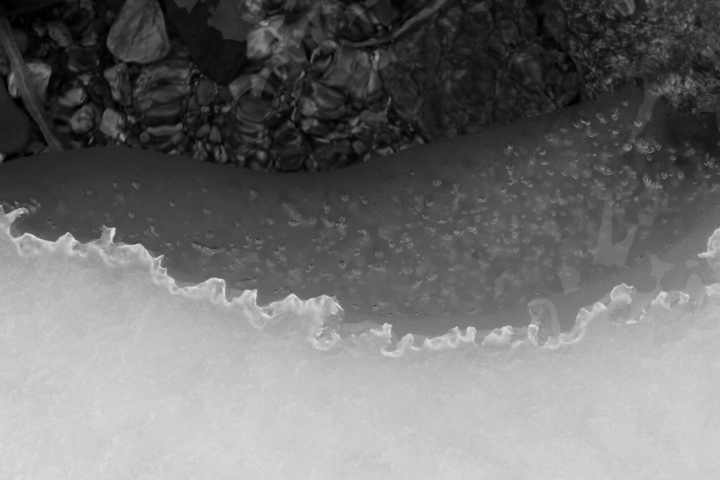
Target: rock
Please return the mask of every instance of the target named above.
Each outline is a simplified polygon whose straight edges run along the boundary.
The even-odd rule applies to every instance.
[[[237,106],[234,110],[234,114],[237,121],[236,128],[239,132],[252,135],[261,132],[266,129],[265,122],[270,118],[273,113],[273,103],[271,99],[249,95],[244,95],[238,102]]]
[[[4,81],[0,77],[0,153],[6,154],[16,152],[22,150],[26,145],[28,141],[30,132],[30,121],[28,117],[14,102],[7,92]]]
[[[382,126],[388,123],[387,117],[384,113],[374,112],[370,110],[363,110],[359,115],[359,120],[373,129],[378,130]]]
[[[147,123],[155,125],[162,123],[176,123],[183,112],[187,103],[187,98],[191,92],[190,84],[191,64],[188,60],[172,58],[143,68],[136,82],[134,93],[135,107]]]
[[[119,63],[107,69],[103,73],[104,78],[106,79],[110,87],[112,97],[119,105],[127,106],[131,104],[132,100],[132,88],[129,77],[127,65],[124,63]]]
[[[352,99],[364,102],[370,103],[382,94],[382,83],[379,78],[378,71],[380,67],[377,60],[375,60],[366,52],[359,50],[345,48],[335,54],[333,62],[320,80],[325,86],[346,90]]]
[[[182,132],[184,127],[182,123],[178,123],[174,125],[164,125],[153,127],[149,127],[145,130],[150,136],[159,137],[170,137],[178,133]]]
[[[165,0],[167,20],[173,25],[187,47],[201,72],[219,84],[226,85],[240,74],[242,68],[246,61],[247,35],[260,19],[254,18],[244,2],[222,1],[201,1]]]
[[[68,47],[72,42],[72,38],[70,32],[67,27],[63,22],[59,20],[55,20],[48,23],[48,33],[50,37],[54,40],[58,47],[63,48]]]
[[[223,145],[216,145],[212,151],[215,162],[223,164],[227,163],[229,158],[226,150]]]
[[[99,63],[97,49],[93,47],[80,47],[73,45],[67,49],[68,54],[67,65],[68,70],[78,73],[87,73],[96,71]]]
[[[90,99],[90,101],[103,108],[112,108],[116,103],[113,99],[110,86],[104,78],[96,78],[91,83],[88,91]]]
[[[209,133],[211,128],[210,124],[206,123],[205,123],[195,132],[195,136],[199,138],[203,138],[207,136]]]
[[[197,101],[200,106],[204,106],[208,105],[214,101],[217,89],[217,87],[215,83],[206,79],[202,79],[197,83],[196,96]]]
[[[328,87],[316,81],[310,80],[307,83],[306,94],[299,99],[298,103],[298,107],[301,114],[306,117],[315,117],[321,120],[336,120],[345,116],[347,110],[344,95],[336,90]]]
[[[83,134],[89,132],[96,124],[98,113],[97,107],[91,104],[87,104],[75,111],[69,121],[71,130],[77,134]]]
[[[309,148],[302,133],[292,124],[286,124],[281,126],[274,134],[274,143],[271,152],[276,162],[276,167],[278,171],[289,172],[298,171],[302,169],[305,158],[309,152]]]
[[[208,137],[209,142],[210,142],[217,145],[222,143],[223,138],[220,129],[216,126],[214,124],[210,130]]]
[[[103,113],[100,127],[100,131],[104,134],[113,139],[118,138],[123,132],[123,128],[125,124],[125,116],[113,109],[106,109]]]
[[[52,68],[47,64],[39,62],[30,62],[26,64],[30,89],[33,90],[41,101],[45,101],[49,80],[52,73]],[[8,90],[11,96],[15,98],[19,97],[19,92],[17,83],[18,77],[13,71],[8,78]]]
[[[136,62],[142,64],[148,64],[162,59],[170,52],[170,44],[166,30],[164,18],[157,0],[127,0],[110,30],[107,40],[107,46],[113,55],[125,62]]]
[[[87,96],[84,88],[80,86],[75,86],[64,93],[58,99],[58,104],[65,107],[75,107],[85,102]]]

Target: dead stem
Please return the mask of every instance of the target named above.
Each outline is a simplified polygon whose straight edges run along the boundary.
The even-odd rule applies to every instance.
[[[46,113],[37,94],[30,86],[29,76],[24,62],[17,46],[12,36],[12,32],[10,24],[6,17],[0,17],[0,44],[4,49],[10,61],[12,71],[17,77],[18,90],[28,112],[37,124],[41,131],[46,142],[52,151],[60,151],[65,149],[63,144],[53,133],[52,128]]]

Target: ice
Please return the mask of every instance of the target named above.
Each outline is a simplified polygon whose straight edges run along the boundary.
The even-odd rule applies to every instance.
[[[142,247],[115,245],[109,232],[93,244],[79,245],[68,234],[53,244],[27,236],[14,240],[8,235],[12,214],[0,220],[0,478],[37,479],[238,479],[485,479],[713,479],[720,470],[720,321],[720,284],[704,286],[707,296],[698,309],[689,309],[681,294],[662,296],[648,304],[644,318],[631,325],[610,322],[610,306],[598,303],[581,312],[574,330],[541,348],[528,341],[482,343],[459,331],[448,337],[454,348],[409,348],[391,356],[388,331],[377,329],[318,348],[315,336],[323,317],[335,313],[337,306],[329,297],[303,302],[295,297],[261,309],[251,293],[227,302],[223,282],[210,282],[198,288],[177,288]],[[628,300],[628,287],[614,290],[613,302]],[[714,257],[713,242],[704,258]]]

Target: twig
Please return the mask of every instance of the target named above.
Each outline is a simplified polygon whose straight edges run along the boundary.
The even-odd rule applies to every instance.
[[[57,151],[65,150],[63,143],[54,136],[52,128],[46,113],[36,92],[30,88],[29,76],[24,62],[17,46],[12,36],[12,32],[10,24],[6,17],[0,17],[0,44],[4,49],[10,61],[11,69],[17,77],[18,90],[28,112],[35,121],[40,129],[46,142],[51,149]]]

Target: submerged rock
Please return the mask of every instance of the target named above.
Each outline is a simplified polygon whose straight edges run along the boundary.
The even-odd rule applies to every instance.
[[[242,68],[246,61],[247,35],[259,19],[252,19],[253,15],[245,6],[245,2],[224,2],[165,0],[167,18],[187,46],[200,71],[219,84],[226,85],[241,73]]]
[[[189,61],[172,58],[144,68],[141,72],[135,84],[134,93],[135,106],[137,110],[148,124],[174,123],[178,121],[186,106],[187,98],[191,92],[190,80],[191,70],[191,65]]]
[[[41,101],[45,100],[50,77],[52,74],[52,69],[48,64],[40,62],[29,62],[25,64],[30,88],[38,97]],[[20,94],[18,82],[20,81],[16,73],[12,72],[8,78],[8,91],[12,97],[17,98]]]
[[[98,108],[92,104],[86,104],[74,112],[69,121],[70,128],[74,134],[83,134],[88,132],[96,125],[99,114]]]
[[[121,105],[126,106],[130,105],[132,102],[132,88],[129,77],[128,69],[126,63],[119,63],[103,71],[103,75],[110,87],[112,98]]]
[[[123,132],[123,130],[125,123],[125,116],[113,109],[106,109],[103,113],[100,127],[100,131],[109,137],[113,139],[120,137]]]
[[[123,61],[145,64],[160,60],[170,52],[170,44],[166,30],[164,18],[157,0],[127,0],[109,33],[106,44],[111,53]]]

